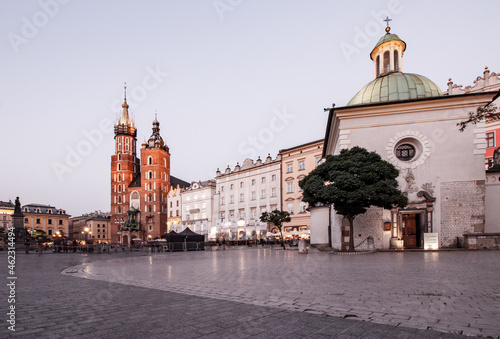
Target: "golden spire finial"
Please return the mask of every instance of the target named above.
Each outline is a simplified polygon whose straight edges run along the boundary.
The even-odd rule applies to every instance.
[[[123,108],[127,108],[129,107],[127,103],[126,95],[126,91],[127,85],[126,87],[126,82],[124,82],[124,103],[122,105]]]

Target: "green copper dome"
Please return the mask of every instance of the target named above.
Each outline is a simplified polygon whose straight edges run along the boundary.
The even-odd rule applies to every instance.
[[[348,106],[386,102],[434,97],[441,96],[442,92],[436,84],[424,76],[416,74],[395,72],[377,78],[366,85],[350,100],[346,106]]]

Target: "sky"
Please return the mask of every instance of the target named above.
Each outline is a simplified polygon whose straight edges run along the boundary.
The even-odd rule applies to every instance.
[[[373,64],[368,55],[384,32],[386,15],[391,18],[391,31],[405,41],[404,72],[426,75],[445,91],[450,76],[456,84],[471,85],[487,65],[492,72],[500,72],[497,16],[500,6],[497,0],[486,1],[368,0],[362,1],[306,0],[136,0],[47,0],[29,1],[1,0],[0,5],[0,145],[2,151],[0,170],[0,200],[7,201],[19,196],[22,204],[37,203],[55,206],[74,216],[98,210],[110,211],[110,157],[114,153],[113,124],[121,110],[125,81],[127,85],[127,99],[138,130],[138,144],[149,137],[156,112],[160,123],[160,133],[170,148],[172,175],[189,182],[214,178],[217,168],[224,169],[248,158],[266,157],[269,152],[274,159],[280,150],[324,138],[327,118],[323,108],[344,105],[367,83],[373,79]]]

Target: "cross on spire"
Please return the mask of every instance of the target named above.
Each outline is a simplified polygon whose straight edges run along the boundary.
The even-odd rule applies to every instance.
[[[390,30],[389,22],[393,20],[391,19],[387,16],[386,19],[382,20],[385,21],[387,24],[387,26],[385,30],[388,34]]]

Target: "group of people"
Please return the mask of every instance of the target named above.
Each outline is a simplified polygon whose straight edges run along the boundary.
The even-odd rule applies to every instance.
[[[62,252],[67,253],[71,251],[75,253],[79,249],[82,251],[86,251],[86,248],[82,249],[79,242],[76,240],[72,241],[68,239],[54,239],[54,253],[60,253]],[[32,248],[32,244],[36,244],[36,250],[39,256],[46,250],[48,249],[47,239],[44,239],[44,237],[30,238],[32,237],[27,236],[24,241],[25,249],[25,253],[28,254]]]

